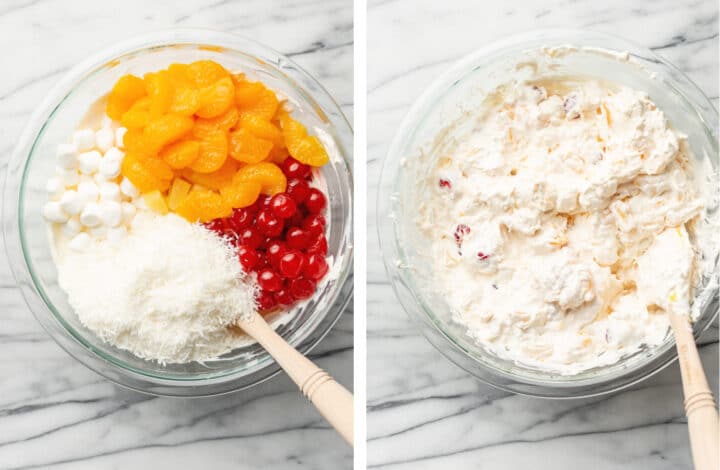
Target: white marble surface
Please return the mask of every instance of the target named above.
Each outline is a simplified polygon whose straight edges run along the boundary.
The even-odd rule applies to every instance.
[[[624,392],[595,399],[559,401],[533,399],[498,391],[477,381],[442,357],[411,325],[388,285],[376,238],[375,203],[380,166],[394,132],[412,102],[451,63],[480,46],[503,37],[533,29],[552,27],[590,29],[618,34],[654,49],[685,71],[718,105],[718,6],[716,0],[606,1],[501,1],[369,0],[368,25],[368,182],[368,341],[368,468],[405,469],[468,468],[502,470],[507,469],[691,469],[678,366],[674,364],[656,376]],[[703,336],[701,352],[713,389],[718,387],[718,329],[714,326]]]
[[[49,338],[27,310],[10,274],[3,249],[0,258],[0,433],[0,469],[35,468],[96,469],[141,468],[285,469],[290,468],[335,469],[352,467],[352,451],[335,434],[285,376],[279,376],[252,390],[221,397],[191,400],[150,397],[116,387],[74,361]],[[161,1],[125,0],[121,2],[30,0],[13,0],[0,3],[0,44],[4,45],[0,63],[0,175],[3,182],[7,157],[31,111],[57,79],[85,56],[134,34],[176,26],[208,28],[247,35],[290,55],[323,83],[343,107],[345,113],[352,117],[353,87],[352,0],[250,1]],[[350,308],[312,356],[344,385],[352,387],[353,348],[352,312]]]

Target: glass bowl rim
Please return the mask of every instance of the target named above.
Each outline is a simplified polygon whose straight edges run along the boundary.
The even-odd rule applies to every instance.
[[[220,373],[200,374],[196,377],[167,377],[144,371],[95,349],[80,333],[66,323],[37,281],[29,260],[23,230],[23,201],[22,192],[27,175],[27,169],[37,141],[56,110],[75,90],[76,86],[114,60],[128,55],[145,53],[155,49],[175,46],[220,48],[210,50],[221,53],[226,51],[258,60],[277,71],[321,113],[328,131],[338,147],[338,158],[332,160],[331,164],[340,166],[338,171],[349,179],[349,185],[346,189],[349,203],[340,241],[350,240],[343,249],[339,275],[333,288],[328,292],[330,299],[323,314],[311,321],[311,328],[299,342],[311,340],[302,347],[302,353],[307,354],[327,335],[344,311],[352,296],[352,274],[354,246],[351,242],[353,230],[353,169],[349,156],[353,146],[343,134],[352,135],[352,128],[339,105],[324,87],[311,75],[291,59],[279,52],[252,39],[236,34],[196,28],[171,28],[133,36],[95,53],[71,68],[48,92],[27,121],[14,149],[6,172],[3,205],[3,235],[10,268],[31,313],[55,342],[72,357],[85,366],[114,383],[143,393],[172,396],[206,396],[227,393],[254,386],[276,375],[281,369],[266,351],[258,360],[257,368],[247,374],[238,376],[238,367],[230,368]],[[292,66],[291,74],[278,68],[276,64],[259,58],[257,52]],[[39,299],[51,315],[37,311],[30,305]],[[253,382],[237,386],[233,381],[259,374]],[[11,170],[15,164],[22,169],[19,175]],[[107,373],[104,366],[108,366],[119,374]],[[20,249],[13,252],[10,241]],[[331,109],[335,116],[328,116],[327,109]],[[246,52],[247,48],[254,48],[256,52]],[[315,312],[310,312],[308,320],[315,316]],[[308,91],[308,85],[312,85],[314,92]],[[66,336],[58,337],[58,330]]]
[[[420,326],[423,336],[447,359],[476,378],[496,388],[514,393],[542,398],[571,399],[601,395],[621,390],[648,378],[666,367],[678,358],[673,337],[658,347],[647,357],[633,367],[596,381],[590,378],[575,382],[545,382],[516,375],[479,360],[462,346],[444,326],[418,294],[419,289],[400,266],[404,258],[395,223],[381,224],[381,218],[391,216],[395,207],[393,199],[398,176],[403,171],[399,167],[403,148],[446,92],[470,73],[479,61],[495,53],[511,48],[541,49],[540,39],[562,41],[571,46],[594,48],[598,46],[582,43],[594,40],[623,45],[626,50],[640,53],[642,59],[649,59],[678,76],[671,79],[674,84],[699,96],[709,108],[713,119],[717,124],[718,112],[701,89],[680,69],[651,50],[619,36],[595,31],[550,28],[529,31],[507,37],[470,52],[454,62],[423,91],[406,112],[391,141],[382,163],[376,205],[376,228],[386,274],[398,301],[412,322]],[[710,326],[718,315],[717,303],[718,287],[718,269],[717,260],[709,284],[711,299],[701,317],[692,325],[696,339]],[[709,135],[717,137],[716,128],[705,121],[696,101],[689,101]],[[402,295],[403,286],[413,298]],[[607,46],[609,52],[625,52]]]

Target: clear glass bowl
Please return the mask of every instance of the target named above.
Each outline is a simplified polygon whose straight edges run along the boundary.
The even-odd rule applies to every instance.
[[[171,30],[135,38],[92,57],[75,67],[48,95],[32,116],[18,143],[8,167],[3,206],[3,228],[11,269],[30,309],[41,324],[57,343],[80,362],[114,382],[141,391],[155,394],[185,396],[204,396],[239,390],[259,383],[278,373],[279,367],[256,342],[207,363],[170,364],[163,366],[137,357],[103,342],[81,324],[57,283],[57,273],[51,254],[47,226],[41,215],[41,208],[46,199],[44,187],[55,168],[55,147],[67,140],[92,103],[107,93],[117,79],[125,73],[140,74],[166,67],[173,62],[189,62],[201,59],[215,60],[230,70],[241,71],[284,95],[294,108],[293,115],[321,138],[332,160],[320,170],[328,192],[328,253],[333,256],[331,273],[319,287],[313,298],[297,306],[291,314],[275,321],[277,332],[301,352],[306,353],[324,337],[340,316],[352,295],[352,178],[351,169],[352,129],[339,107],[319,83],[292,61],[277,52],[246,38],[204,30]]]
[[[671,334],[663,344],[624,358],[618,363],[572,375],[560,375],[542,371],[499,358],[471,340],[462,326],[452,321],[449,305],[432,287],[432,269],[426,251],[428,242],[418,231],[412,219],[423,196],[417,188],[417,174],[405,168],[404,161],[421,151],[432,152],[430,143],[442,128],[460,118],[462,112],[477,106],[483,98],[479,90],[489,91],[518,73],[514,66],[527,58],[526,53],[547,46],[554,47],[568,45],[580,47],[580,51],[549,60],[557,75],[584,75],[620,83],[635,89],[646,91],[665,113],[673,126],[686,134],[694,157],[709,160],[716,175],[718,170],[718,114],[703,93],[678,69],[650,51],[615,37],[590,32],[550,30],[533,32],[488,46],[462,59],[431,85],[410,110],[395,136],[383,166],[378,199],[378,230],[386,268],[395,292],[404,308],[414,320],[418,320],[427,339],[444,355],[471,374],[492,385],[513,392],[543,397],[564,398],[589,396],[615,391],[644,379],[661,370],[677,357]],[[711,324],[718,311],[717,268],[713,274],[703,279],[694,301],[703,313],[693,326],[696,337]],[[716,214],[718,190],[715,180],[705,182],[709,211]],[[631,60],[626,62],[596,49],[629,53]],[[712,248],[712,264],[718,268],[717,245]]]

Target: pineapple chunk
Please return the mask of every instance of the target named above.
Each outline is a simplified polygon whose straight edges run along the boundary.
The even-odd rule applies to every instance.
[[[164,197],[159,190],[155,190],[150,192],[143,195],[144,200],[147,206],[152,210],[163,215],[168,214],[168,207]]]
[[[169,209],[175,211],[178,206],[187,196],[191,188],[191,184],[183,179],[177,178],[173,182],[168,194],[167,203]]]

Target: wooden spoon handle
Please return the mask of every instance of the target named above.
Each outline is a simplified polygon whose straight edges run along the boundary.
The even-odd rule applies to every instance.
[[[675,336],[679,359],[685,399],[685,407],[688,423],[691,447],[695,470],[718,470],[720,466],[720,457],[719,453],[720,443],[718,412],[713,396],[704,373],[693,335],[691,326],[687,318],[670,313],[670,320]]]
[[[338,383],[327,373],[301,354],[291,346],[280,336],[260,317],[253,321],[243,322],[240,326],[263,346],[298,386],[302,392],[315,406],[321,414],[339,433],[352,447],[353,443],[353,396],[348,390]]]

